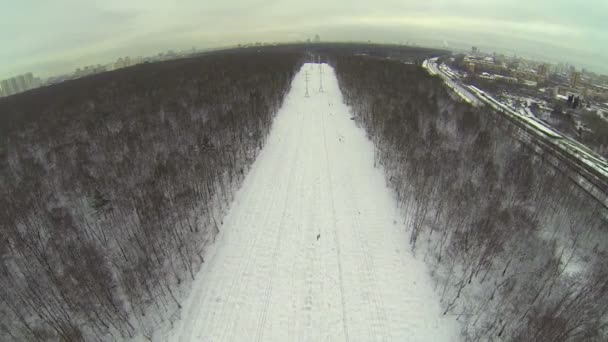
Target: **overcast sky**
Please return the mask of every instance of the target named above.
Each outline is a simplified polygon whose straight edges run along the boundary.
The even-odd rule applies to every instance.
[[[446,42],[452,46],[476,45],[487,51],[507,52],[555,61],[564,61],[608,74],[608,0],[418,0],[322,0],[294,1],[259,0],[179,0],[169,1],[147,0],[110,0],[100,1],[76,0],[0,0],[0,79],[31,70],[42,77],[72,70],[79,66],[110,62],[121,56],[149,55],[170,49],[203,48],[252,41],[289,41],[309,38],[318,32],[323,40],[364,40],[425,43]]]

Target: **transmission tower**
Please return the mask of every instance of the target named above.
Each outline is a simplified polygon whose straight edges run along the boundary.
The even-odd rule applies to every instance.
[[[305,78],[306,88],[305,97],[309,97],[310,95],[309,96],[308,83],[309,79],[308,75],[308,71],[305,71]]]

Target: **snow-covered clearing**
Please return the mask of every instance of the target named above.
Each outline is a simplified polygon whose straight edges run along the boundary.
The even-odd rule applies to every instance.
[[[276,118],[266,145],[253,165],[224,220],[213,252],[209,254],[184,305],[181,319],[176,323],[169,339],[175,341],[293,341],[385,340],[406,341],[454,341],[459,334],[456,322],[443,316],[423,262],[415,259],[410,252],[408,232],[404,229],[390,190],[386,187],[382,171],[373,167],[373,147],[351,118],[350,109],[344,105],[333,69],[325,64],[305,64],[292,82],[292,88]],[[307,72],[310,97],[304,97]],[[319,92],[319,77],[323,77],[324,92]]]

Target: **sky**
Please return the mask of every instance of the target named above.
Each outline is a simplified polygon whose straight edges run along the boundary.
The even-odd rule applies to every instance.
[[[0,79],[29,71],[43,77],[71,71],[78,67],[93,64],[105,64],[123,56],[146,56],[169,50],[200,49],[257,41],[274,42],[304,40],[318,33],[323,41],[367,40],[389,42],[414,42],[427,45],[447,43],[451,47],[479,46],[484,51],[514,54],[554,62],[564,61],[602,73],[608,73],[608,0],[419,0],[332,0],[285,1],[267,0],[177,0],[171,1],[149,0],[108,0],[100,1],[78,0],[0,0]]]

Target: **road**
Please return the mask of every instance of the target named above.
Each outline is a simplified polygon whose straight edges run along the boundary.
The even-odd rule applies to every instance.
[[[350,110],[344,104],[333,69],[329,65],[305,64],[295,78],[282,108],[278,113],[266,145],[253,165],[225,218],[213,253],[198,274],[182,314],[169,339],[175,341],[364,341],[383,340],[406,341],[457,341],[458,328],[454,319],[442,315],[437,296],[424,264],[410,253],[408,234],[391,192],[386,186],[382,170],[373,167],[373,146],[351,118]],[[304,97],[307,71],[310,97]],[[323,77],[324,92],[319,92],[319,77]]]
[[[437,58],[432,58],[424,61],[422,66],[432,75],[439,75],[445,83],[450,88],[465,101],[475,106],[487,105],[503,115],[520,127],[524,127],[535,138],[543,142],[543,148],[548,148],[571,167],[578,176],[572,179],[603,205],[608,208],[608,161],[585,146],[533,117],[523,115],[479,89],[472,86],[466,86],[455,79],[444,70],[445,65],[437,66]]]
[[[435,75],[439,75],[444,81],[448,87],[452,88],[463,100],[475,106],[482,106],[483,102],[479,100],[480,99],[459,83],[455,81],[441,69],[441,67],[436,64],[437,58],[432,58],[424,61],[423,65],[431,74]]]

